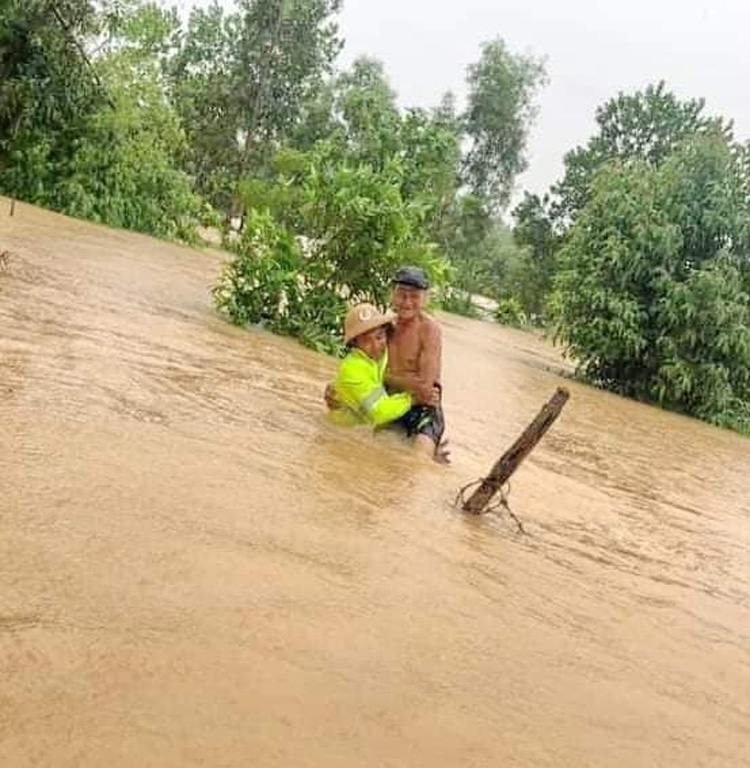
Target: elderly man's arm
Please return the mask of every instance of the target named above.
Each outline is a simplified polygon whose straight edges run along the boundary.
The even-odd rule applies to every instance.
[[[420,377],[423,381],[423,387],[433,395],[435,387],[441,380],[442,339],[440,327],[435,321],[430,320],[424,324],[422,341],[423,347],[420,359]]]

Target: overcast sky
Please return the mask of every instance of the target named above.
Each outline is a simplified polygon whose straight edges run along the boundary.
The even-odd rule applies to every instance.
[[[738,138],[750,139],[750,0],[490,0],[344,0],[341,28],[346,41],[342,65],[365,53],[382,59],[403,106],[435,106],[444,90],[453,90],[459,97],[463,94],[466,65],[477,59],[480,42],[500,35],[513,51],[530,52],[546,59],[550,82],[539,96],[540,113],[529,144],[529,169],[519,180],[520,187],[543,193],[561,174],[563,153],[591,136],[595,108],[620,90],[631,91],[663,78],[680,97],[705,97],[708,111],[734,119]]]

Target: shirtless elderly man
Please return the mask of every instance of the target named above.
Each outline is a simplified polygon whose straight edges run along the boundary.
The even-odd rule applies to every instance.
[[[441,358],[442,346],[440,329],[437,322],[423,312],[430,283],[422,269],[415,267],[405,267],[397,271],[392,281],[391,305],[396,315],[396,320],[388,342],[388,368],[386,374],[386,383],[390,391],[405,391],[412,395],[414,407],[394,424],[415,440],[419,449],[442,463],[448,460],[447,443],[442,440],[445,427],[441,403]],[[330,408],[335,406],[335,396],[330,385],[326,391],[326,400]]]

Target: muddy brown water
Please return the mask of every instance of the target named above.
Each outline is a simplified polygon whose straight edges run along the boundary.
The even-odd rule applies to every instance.
[[[231,327],[215,316],[207,289],[219,268],[220,256],[78,222],[20,204],[11,220],[0,198],[0,249],[11,253],[0,267],[0,765],[4,767],[247,766],[750,766],[750,440],[571,383],[572,398],[561,418],[513,481],[511,501],[530,534],[522,538],[504,518],[467,519],[450,507],[457,487],[484,472],[558,386],[561,362],[547,344],[531,335],[444,315],[445,398],[455,462],[448,470],[418,460],[398,441],[328,427],[322,416],[321,391],[335,364],[287,339]]]

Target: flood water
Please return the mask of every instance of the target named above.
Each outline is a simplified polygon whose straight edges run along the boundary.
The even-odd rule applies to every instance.
[[[529,334],[443,314],[445,403],[454,461],[448,469],[416,459],[401,442],[326,425],[320,396],[336,362],[266,333],[236,329],[215,316],[208,291],[222,257],[70,220],[20,204],[11,220],[7,200],[0,198],[0,249],[12,254],[0,268],[0,766],[72,768],[455,766],[750,766],[750,440],[572,383],[564,414],[515,476],[510,499],[529,535],[499,515],[468,519],[451,507],[457,488],[485,472],[563,381],[555,374],[564,366],[547,343]]]

